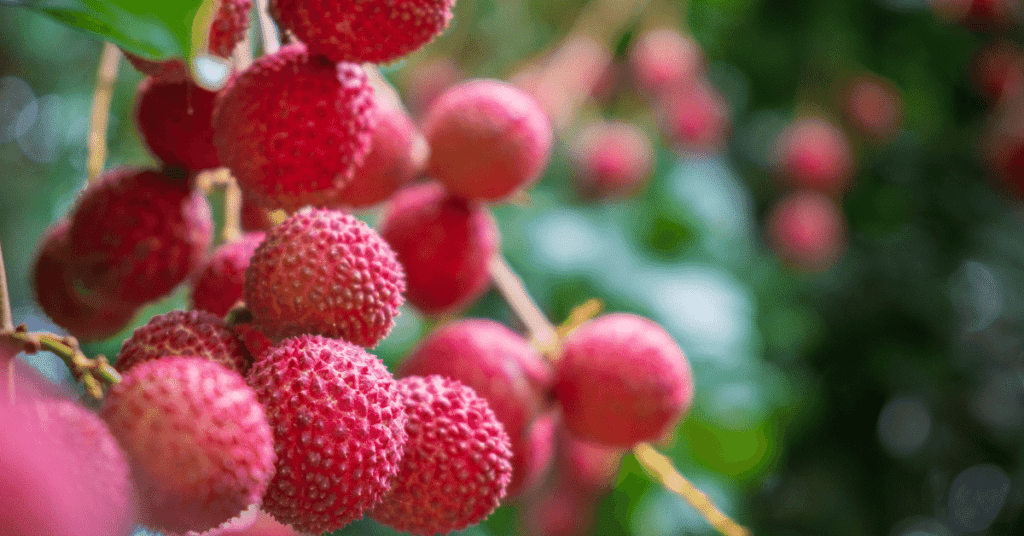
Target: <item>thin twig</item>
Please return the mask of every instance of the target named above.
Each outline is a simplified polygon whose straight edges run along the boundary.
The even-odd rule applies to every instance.
[[[719,510],[709,498],[675,469],[670,459],[657,451],[647,443],[643,443],[634,447],[633,451],[637,459],[648,473],[655,477],[664,487],[680,496],[701,513],[704,518],[722,534],[726,536],[751,536],[750,530],[740,525]]]
[[[87,169],[89,182],[95,182],[102,172],[107,151],[106,138],[109,121],[109,113],[113,86],[117,76],[121,53],[119,47],[107,41],[104,46],[99,63],[92,107],[90,115],[90,125],[88,137],[88,148]]]
[[[240,238],[242,234],[241,226],[242,192],[236,181],[230,176],[228,172],[224,172],[228,179],[224,185],[224,207],[225,211],[222,235],[224,242],[231,242]]]
[[[261,33],[262,46],[264,54],[274,54],[280,47],[281,41],[275,25],[269,13],[269,9],[268,0],[258,0],[258,14]]]
[[[121,376],[102,355],[90,359],[82,353],[75,338],[71,337],[63,337],[47,332],[27,332],[23,324],[11,332],[0,333],[0,343],[17,344],[25,353],[32,354],[45,349],[62,359],[77,381],[81,381],[90,395],[97,399],[103,399],[103,386],[110,386],[120,382]]]
[[[558,350],[558,341],[555,328],[540,309],[529,294],[518,275],[511,269],[502,256],[498,254],[491,258],[489,265],[490,274],[498,289],[514,312],[526,326],[532,344],[550,358],[557,356]]]
[[[0,246],[0,332],[4,332],[13,331],[14,328],[7,280],[2,248]]]

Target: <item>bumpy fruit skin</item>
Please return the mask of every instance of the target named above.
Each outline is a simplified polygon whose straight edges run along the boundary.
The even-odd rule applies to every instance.
[[[382,108],[378,115],[378,123],[374,133],[370,152],[362,166],[356,169],[354,179],[337,193],[331,201],[332,205],[356,208],[368,207],[386,200],[401,188],[421,176],[425,170],[429,149],[424,138],[417,127],[403,110],[396,108]]]
[[[210,312],[219,317],[225,316],[232,307],[243,298],[245,273],[254,252],[265,237],[263,232],[247,233],[235,241],[223,244],[217,248],[191,282],[191,303],[193,308]]]
[[[853,156],[848,140],[841,130],[831,122],[815,117],[805,117],[790,124],[780,133],[774,149],[778,172],[793,185],[799,188],[807,188],[834,195],[844,192],[849,186],[853,170]]]
[[[390,62],[421,48],[443,32],[451,19],[456,0],[274,0],[270,4],[271,11],[278,24],[294,33],[297,38],[308,45],[312,54],[321,55],[332,61],[384,63]]]
[[[438,314],[458,311],[468,306],[482,295],[490,285],[491,279],[488,269],[488,260],[499,251],[500,238],[496,222],[485,205],[448,195],[440,184],[425,183],[409,187],[397,193],[383,211],[378,225],[381,235],[394,250],[405,271],[408,288],[405,298],[425,314]]]
[[[217,93],[201,88],[191,81],[166,82],[148,76],[140,83],[136,97],[135,118],[141,137],[154,156],[165,164],[191,171],[220,167],[213,141],[212,113]]]
[[[59,326],[82,342],[90,342],[109,338],[126,327],[135,315],[137,307],[112,301],[95,305],[86,303],[83,297],[73,286],[69,269],[71,262],[68,252],[67,233],[69,221],[61,220],[50,227],[43,238],[33,264],[31,279],[37,302],[45,314]]]
[[[669,91],[663,96],[659,104],[662,129],[671,142],[678,150],[699,154],[713,154],[722,150],[731,128],[731,122],[729,106],[717,88],[705,79],[699,79],[689,85]]]
[[[220,7],[211,25],[209,36],[209,48],[211,53],[225,59],[230,58],[235,47],[244,37],[249,25],[249,13],[252,7],[252,0],[220,0]],[[181,81],[189,78],[189,70],[180,58],[174,58],[163,61],[149,60],[126,52],[126,57],[133,66],[142,73],[161,79],[171,81]]]
[[[374,347],[392,328],[406,289],[405,274],[392,249],[376,232],[354,217],[339,210],[307,208],[296,213],[271,230],[255,252],[246,273],[245,300],[258,328],[273,340],[303,334],[320,334],[330,337],[338,337],[364,347]]]
[[[692,370],[681,349],[662,327],[650,320],[633,314],[613,313],[596,318],[581,325],[564,340],[562,357],[556,364],[555,395],[563,410],[563,419],[568,429],[577,436],[607,445],[629,447],[640,442],[659,440],[669,433],[688,410],[693,399],[694,391]]]
[[[199,267],[212,240],[213,224],[208,203],[204,195],[191,187],[190,182],[170,177],[158,171],[138,168],[118,168],[107,172],[98,182],[89,185],[80,196],[70,216],[68,238],[75,286],[89,291],[85,298],[105,303],[111,301],[139,305],[155,300],[169,293]]]
[[[431,150],[427,173],[445,185],[451,193],[469,199],[499,200],[536,182],[549,161],[553,133],[550,121],[536,101],[522,90],[498,80],[478,79],[460,83],[450,88],[435,100],[423,121],[423,131]]]
[[[352,63],[332,63],[321,57],[308,54],[303,44],[284,46],[274,54],[263,56],[229,82],[219,97],[214,110],[214,142],[221,162],[229,168],[241,187],[267,206],[293,211],[307,204],[323,204],[329,200],[329,194],[349,183],[369,152],[376,115],[373,91],[362,68]]]
[[[576,189],[584,199],[616,200],[634,196],[644,188],[651,175],[654,155],[650,142],[641,130],[629,122],[595,122],[584,129],[573,151],[573,164]]]
[[[264,496],[262,507],[276,519],[300,531],[315,534],[336,530],[363,516],[364,512],[378,503],[391,486],[407,441],[406,416],[395,381],[382,362],[361,348],[341,340],[307,335],[284,340],[254,364],[248,377],[267,413],[275,438],[276,472]]]
[[[813,191],[799,191],[786,196],[774,207],[769,215],[767,227],[768,241],[779,257],[794,267],[809,272],[819,272],[827,269],[836,263],[845,248],[846,234],[845,220],[837,203],[827,196]]]
[[[261,499],[274,468],[273,434],[255,393],[238,373],[205,359],[185,357],[170,357],[139,364],[124,375],[123,381],[113,387],[106,398],[101,415],[128,456],[140,499],[140,515],[143,523],[158,530],[182,533],[190,530],[200,532],[215,528]]]
[[[484,399],[472,389],[456,381],[434,375],[426,377],[409,377],[398,381],[398,389],[408,417],[407,430],[409,437],[399,471],[391,490],[370,514],[373,519],[397,530],[423,536],[460,530],[480,522],[495,510],[504,496],[511,477],[511,453],[508,435]]]
[[[148,323],[135,329],[132,335],[124,341],[116,359],[115,368],[122,374],[141,363],[169,356],[194,356],[218,363],[244,376],[251,363],[251,358],[241,341],[219,316],[203,311],[173,311],[150,318]]]
[[[682,34],[674,28],[665,27],[648,30],[641,34],[630,48],[628,57],[633,76],[639,87],[652,96],[656,97],[694,82],[704,67],[704,59],[700,46],[691,38]]]

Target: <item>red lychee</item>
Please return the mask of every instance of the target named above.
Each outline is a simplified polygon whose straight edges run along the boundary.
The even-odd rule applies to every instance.
[[[837,126],[825,119],[809,116],[797,120],[789,124],[779,135],[775,142],[774,155],[777,171],[795,187],[815,190],[832,195],[844,192],[849,186],[853,170],[853,155],[847,138]]]
[[[402,187],[420,177],[425,170],[429,149],[424,138],[416,126],[402,109],[382,107],[378,115],[378,123],[374,132],[370,152],[362,166],[356,169],[353,181],[340,190],[331,200],[332,205],[356,208],[368,207],[386,200]]]
[[[123,304],[112,300],[97,305],[87,304],[71,282],[69,248],[67,241],[68,220],[61,220],[48,229],[42,240],[32,268],[32,283],[37,302],[44,313],[59,326],[82,342],[90,342],[109,338],[129,325],[136,312],[136,306]]]
[[[263,232],[247,233],[235,241],[223,244],[217,248],[207,260],[191,282],[191,303],[193,308],[210,312],[219,317],[225,316],[231,308],[243,298],[245,271],[255,250],[265,237]]]
[[[578,193],[586,199],[610,200],[631,197],[643,189],[651,175],[654,155],[650,142],[644,133],[632,123],[612,121],[592,123],[584,129],[573,149],[573,175]]]
[[[276,472],[264,497],[262,507],[279,521],[302,531],[317,534],[338,529],[363,516],[364,512],[378,503],[390,487],[406,444],[406,416],[395,381],[382,362],[358,346],[336,339],[306,335],[284,340],[253,365],[248,378],[265,408],[275,437]]]
[[[1001,100],[1005,95],[1020,94],[1024,89],[1024,51],[1015,42],[1005,39],[1000,39],[988,45],[975,55],[971,64],[971,74],[974,85],[983,96],[993,102]]]
[[[278,24],[295,34],[298,39],[308,45],[312,54],[321,55],[332,61],[387,63],[418,50],[443,32],[451,18],[455,0],[272,0],[270,4],[271,11]]]
[[[249,25],[249,15],[252,5],[252,0],[219,0],[220,7],[215,16],[210,29],[208,47],[211,53],[219,57],[226,59],[230,58],[237,44],[241,42],[244,37]],[[189,79],[189,71],[181,58],[173,58],[162,61],[149,60],[127,52],[126,57],[133,66],[142,73],[161,79],[171,81],[177,81]]]
[[[406,288],[405,275],[391,248],[376,232],[354,217],[339,210],[307,208],[296,213],[271,230],[255,252],[246,273],[245,300],[258,328],[271,338],[278,339],[303,334],[320,334],[331,337],[339,337],[360,346],[373,347],[388,334],[393,325]]]
[[[846,233],[845,219],[836,202],[827,196],[813,191],[798,191],[783,198],[772,210],[768,217],[767,230],[769,243],[779,257],[791,265],[805,271],[816,272],[828,269],[839,259],[845,247]]]
[[[870,140],[880,142],[890,140],[898,133],[903,117],[903,102],[897,87],[886,79],[870,75],[861,75],[851,81],[846,91],[845,110],[846,117],[857,131]]]
[[[1008,28],[1024,20],[1024,7],[1016,0],[929,0],[932,7],[940,16],[952,22],[956,22],[972,30],[984,32],[997,31]]]
[[[552,464],[555,450],[555,431],[557,422],[554,411],[540,416],[517,437],[511,439],[512,456],[511,463],[513,468],[512,477],[508,489],[507,498],[514,499],[537,489],[543,482]]]
[[[703,69],[704,59],[700,46],[691,38],[684,35],[674,28],[664,27],[645,31],[638,37],[629,50],[629,62],[635,81],[640,88],[652,96],[657,97],[695,82]]]
[[[485,400],[472,389],[456,381],[434,375],[426,377],[409,377],[398,381],[398,390],[408,418],[406,429],[409,436],[398,474],[390,491],[369,514],[375,520],[394,529],[423,536],[460,530],[480,522],[495,510],[504,496],[511,477],[511,454],[509,437]]]
[[[436,183],[425,183],[411,186],[397,193],[381,214],[378,225],[382,237],[394,250],[398,260],[404,266],[408,288],[406,298],[424,314],[438,314],[458,311],[470,305],[486,291],[492,281],[487,267],[490,258],[498,252],[500,239],[496,222],[485,205],[449,195],[442,186]]]
[[[460,83],[450,88],[434,102],[423,121],[423,131],[430,147],[428,174],[442,183],[455,195],[470,199],[499,200],[538,181],[549,160],[553,133],[550,121],[534,99],[518,88],[497,80],[477,79]]]
[[[218,363],[229,369],[244,375],[251,364],[251,359],[242,342],[220,317],[204,311],[173,311],[150,318],[148,323],[135,329],[132,335],[123,342],[115,363],[115,368],[120,372],[124,373],[141,363],[169,356],[194,356]]]
[[[261,499],[274,468],[273,434],[254,391],[239,374],[209,360],[191,357],[168,357],[138,364],[125,374],[123,380],[112,388],[105,400],[101,415],[128,456],[140,499],[140,515],[143,523],[156,529],[177,532],[210,530],[225,522]]]
[[[199,267],[212,240],[213,225],[209,205],[201,192],[191,187],[190,182],[170,177],[158,171],[138,168],[118,168],[105,173],[99,181],[88,186],[79,197],[71,213],[68,234],[69,251],[73,262],[72,274],[75,287],[85,290],[84,299],[101,303],[112,301],[138,305],[155,300],[167,294]]]
[[[293,44],[258,59],[250,67],[230,81],[218,99],[214,112],[214,143],[221,162],[229,168],[241,187],[267,206],[293,211],[306,204],[322,204],[328,201],[328,194],[350,182],[369,151],[376,115],[376,107],[366,75],[359,65],[348,63],[332,63],[321,57],[308,54],[303,44]]]
[[[136,97],[135,118],[141,138],[156,158],[167,165],[193,171],[219,167],[220,163],[213,142],[212,114],[216,93],[206,90],[187,80],[169,82],[149,77],[140,83]]]
[[[667,138],[678,150],[699,154],[713,154],[722,150],[731,127],[730,113],[728,104],[718,89],[705,79],[699,79],[691,84],[667,92],[659,102],[659,111],[662,130]]]
[[[670,433],[689,408],[694,396],[693,376],[689,363],[678,345],[664,329],[653,321],[633,314],[613,313],[583,323],[564,340],[562,357],[556,363],[555,395],[561,406],[566,427],[578,437],[609,445],[628,447],[640,442],[659,440]]]
[[[240,219],[242,230],[246,232],[261,232],[266,231],[273,227],[274,223],[269,210],[265,207],[261,205],[256,197],[243,191]]]

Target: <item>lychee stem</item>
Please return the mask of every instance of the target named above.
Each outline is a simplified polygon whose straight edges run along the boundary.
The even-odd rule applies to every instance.
[[[545,315],[529,294],[522,281],[506,262],[502,256],[498,254],[491,258],[488,264],[489,272],[499,291],[514,312],[527,327],[531,344],[550,359],[558,355],[559,343],[555,327]]]
[[[103,398],[103,387],[113,385],[121,381],[121,375],[114,369],[102,354],[93,359],[88,358],[81,350],[76,339],[69,336],[63,337],[47,332],[28,332],[23,324],[10,331],[0,332],[0,343],[16,344],[23,352],[30,355],[42,350],[47,350],[62,359],[77,381],[81,381],[89,394],[98,400]]]
[[[225,209],[224,222],[222,230],[222,237],[225,242],[231,242],[237,240],[242,236],[241,225],[242,193],[237,183],[229,173],[225,173],[227,179],[224,184],[224,199]]]
[[[257,9],[261,34],[263,54],[274,54],[280,47],[280,41],[277,29],[269,13],[269,5],[268,0],[257,0]]]
[[[5,333],[13,331],[13,322],[4,260],[2,250],[0,246],[0,333]],[[18,352],[6,347],[10,345],[0,341],[5,347],[0,349],[0,366],[7,366],[8,390],[10,400],[13,404],[15,395],[14,390],[14,358]]]
[[[89,182],[94,182],[101,176],[107,152],[106,137],[109,120],[109,112],[112,95],[112,89],[117,76],[121,53],[119,48],[111,42],[106,42],[102,51],[97,72],[97,79],[90,116],[90,125],[88,137],[88,147],[87,170]]]
[[[636,458],[650,475],[654,477],[667,489],[679,495],[700,512],[703,517],[722,534],[726,536],[748,536],[752,534],[750,530],[738,524],[719,510],[709,498],[676,470],[669,458],[658,452],[646,443],[642,443],[633,448],[633,452]]]

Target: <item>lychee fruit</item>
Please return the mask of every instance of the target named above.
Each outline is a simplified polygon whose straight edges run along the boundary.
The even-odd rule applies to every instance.
[[[268,353],[275,343],[253,324],[253,319],[250,311],[246,308],[233,309],[228,321],[228,325],[241,341],[254,361],[258,360]]]
[[[208,37],[208,48],[213,55],[226,59],[231,58],[234,49],[244,38],[249,26],[249,16],[252,6],[252,0],[219,0],[219,8],[212,23]],[[170,81],[180,81],[190,78],[189,70],[181,58],[172,58],[164,61],[146,59],[131,53],[125,53],[126,57],[137,70],[152,77]]]
[[[629,313],[613,313],[585,322],[566,337],[561,358],[556,362],[555,396],[561,406],[566,427],[578,437],[607,445],[629,447],[639,442],[656,441],[671,433],[691,405],[694,393],[693,376],[689,363],[678,345],[663,328],[651,320]]]
[[[216,93],[202,88],[189,80],[175,81],[164,81],[149,76],[140,83],[136,97],[135,118],[140,136],[155,157],[166,165],[194,171],[220,167],[213,141],[212,114]]]
[[[614,487],[625,449],[621,447],[609,446],[584,440],[575,436],[565,428],[560,420],[556,420],[555,432],[556,436],[557,452],[555,456],[559,482],[563,485],[596,495],[604,492]]]
[[[341,340],[309,335],[284,340],[253,365],[248,377],[267,413],[275,438],[276,472],[264,496],[262,507],[276,519],[300,531],[316,534],[336,530],[363,516],[365,511],[379,503],[393,483],[406,442],[406,416],[395,380],[381,361],[360,347]]]
[[[312,54],[323,56],[334,62],[355,62],[388,63],[419,49],[443,32],[451,19],[455,0],[271,0],[270,10],[279,25],[290,31],[301,41],[307,44]]]
[[[1006,95],[1010,95],[1024,91],[1024,51],[1013,41],[1005,39],[1000,39],[988,45],[975,55],[971,63],[971,73],[973,82],[978,91],[987,99],[994,102],[1001,100]]]
[[[850,123],[861,135],[875,142],[883,142],[891,139],[898,133],[903,117],[903,102],[897,87],[886,79],[870,75],[861,75],[850,82],[845,95],[845,113]]]
[[[853,169],[853,157],[849,142],[844,134],[836,125],[822,118],[808,116],[797,120],[789,124],[778,136],[775,142],[774,155],[777,171],[795,187],[811,189],[833,195],[844,192],[850,185]]]
[[[204,311],[172,311],[167,313],[154,316],[146,324],[135,329],[132,335],[123,342],[114,366],[119,372],[124,373],[141,363],[170,356],[192,356],[218,363],[244,376],[251,364],[251,359],[242,342],[220,317]]]
[[[364,347],[373,347],[388,334],[393,325],[406,288],[404,272],[391,247],[372,228],[341,210],[307,208],[298,212],[270,230],[254,254],[246,273],[245,300],[258,328],[273,340],[303,334],[320,334],[330,337],[339,337]]]
[[[643,189],[651,175],[654,155],[650,142],[645,134],[632,123],[611,121],[593,123],[584,129],[573,149],[572,160],[576,191],[585,199],[613,200],[627,198],[635,195]]]
[[[426,377],[408,377],[398,381],[398,391],[408,417],[406,428],[409,436],[398,474],[391,489],[381,502],[369,514],[371,518],[394,529],[423,536],[460,530],[480,522],[495,510],[504,496],[511,477],[511,454],[509,437],[485,400],[472,389],[456,381],[435,375]]]
[[[382,237],[394,250],[398,260],[405,269],[407,285],[406,299],[424,314],[438,314],[458,311],[473,303],[490,287],[491,279],[487,263],[499,250],[500,237],[496,222],[485,204],[449,195],[442,186],[436,183],[424,183],[411,186],[396,194],[382,212],[378,225]]]
[[[475,79],[456,84],[436,99],[423,120],[423,131],[430,147],[428,174],[445,185],[452,194],[468,199],[500,200],[536,182],[549,161],[553,134],[551,123],[536,101],[526,93],[512,85],[497,80]]]
[[[512,475],[507,494],[507,499],[514,499],[535,490],[543,483],[548,472],[551,467],[555,451],[555,433],[557,421],[554,412],[549,412],[540,416],[530,425],[517,436],[511,438],[512,457],[511,462],[513,468]]]
[[[212,240],[213,226],[209,205],[204,195],[185,181],[171,177],[159,171],[137,168],[118,168],[105,173],[99,181],[86,187],[71,212],[68,239],[74,287],[83,290],[85,299],[107,304],[111,301],[139,305],[158,299],[169,293],[199,267]]]
[[[700,47],[691,37],[684,35],[674,28],[663,27],[647,30],[640,34],[630,48],[628,59],[636,83],[643,91],[654,97],[660,97],[668,92],[688,85],[696,81],[704,66],[704,58]]]
[[[92,342],[109,338],[128,326],[135,315],[137,307],[112,300],[96,305],[87,303],[71,282],[69,248],[67,241],[68,220],[61,220],[50,227],[42,239],[33,264],[31,278],[36,300],[43,312],[56,324],[82,342]]]
[[[192,280],[190,297],[193,308],[210,312],[217,316],[222,317],[243,298],[245,271],[254,252],[265,236],[261,231],[245,234],[235,241],[223,244],[216,248]]]
[[[322,204],[328,201],[328,194],[349,183],[369,152],[376,115],[373,91],[361,66],[350,63],[333,63],[321,57],[309,54],[303,44],[293,44],[260,58],[229,82],[219,97],[214,110],[214,143],[221,162],[228,167],[242,189],[259,199],[265,206],[293,211],[307,204]]]
[[[804,271],[817,272],[830,268],[840,257],[845,247],[846,235],[845,219],[836,202],[829,197],[813,191],[799,191],[785,196],[770,212],[766,229],[769,243],[778,256],[791,265]]]
[[[378,123],[374,133],[370,151],[362,165],[356,169],[354,179],[336,194],[331,201],[332,205],[354,208],[365,208],[386,200],[402,187],[410,183],[421,176],[425,170],[429,149],[424,138],[417,127],[403,110],[396,108],[382,107],[378,114]]]
[[[661,127],[665,135],[675,148],[684,152],[699,154],[713,154],[722,150],[726,142],[731,126],[730,112],[728,104],[718,89],[705,79],[699,79],[691,84],[667,92],[659,102],[659,108]]]
[[[261,499],[274,469],[274,449],[273,434],[254,391],[239,374],[209,360],[191,357],[169,357],[138,364],[125,374],[122,381],[110,389],[100,414],[128,456],[140,499],[140,516],[143,524],[159,530],[175,532],[204,531],[217,527]]]

